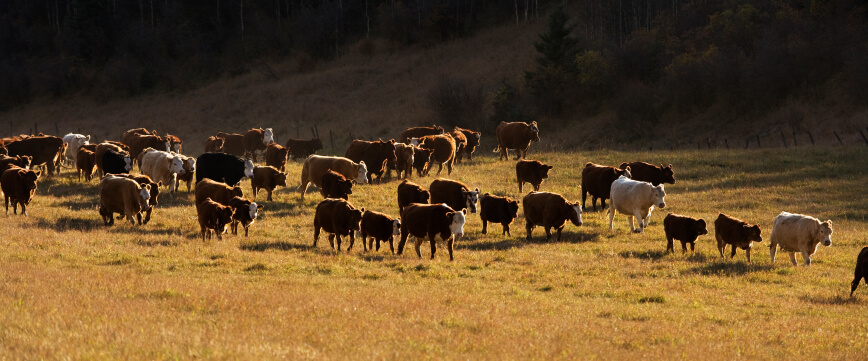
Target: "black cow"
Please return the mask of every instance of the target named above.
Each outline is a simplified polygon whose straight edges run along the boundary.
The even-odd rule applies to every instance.
[[[105,173],[116,174],[128,174],[132,167],[132,160],[130,157],[111,149],[107,149],[103,156],[102,162],[103,164],[103,169]]]
[[[252,161],[246,160],[234,155],[223,153],[204,153],[197,158],[196,163],[196,184],[205,178],[224,183],[230,186],[235,186],[245,177],[252,178],[254,167]]]

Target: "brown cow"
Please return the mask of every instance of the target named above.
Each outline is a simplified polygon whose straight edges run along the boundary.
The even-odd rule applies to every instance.
[[[350,242],[347,252],[351,250],[354,243],[355,237],[354,231],[360,230],[360,222],[365,208],[357,209],[346,200],[340,199],[327,198],[318,204],[315,214],[314,223],[314,238],[313,247],[316,247],[321,228],[329,234],[328,239],[332,249],[335,249],[334,237],[337,237],[337,251],[341,250],[342,236],[349,236]]]
[[[464,154],[466,154],[469,160],[472,161],[472,155],[475,150],[480,144],[481,133],[466,129],[455,127],[454,129],[463,133],[466,139],[466,144],[463,150],[456,152],[456,161],[461,163]]]
[[[854,272],[854,278],[851,284],[851,292],[850,297],[852,297],[860,282],[864,279],[868,282],[868,246],[862,248],[857,258],[856,264]]]
[[[86,145],[82,145],[79,149],[86,149],[91,151],[92,152],[96,152],[99,143],[90,143]]]
[[[403,208],[412,203],[416,203],[425,204],[429,203],[430,193],[421,186],[408,180],[404,180],[397,186],[397,200],[399,208],[399,214],[403,214]]]
[[[724,257],[724,251],[728,243],[732,245],[731,258],[735,257],[737,247],[745,250],[747,259],[750,264],[751,260],[751,248],[753,242],[762,242],[761,231],[759,225],[752,225],[739,219],[728,216],[721,212],[714,223],[715,227],[715,235],[721,257]]]
[[[339,173],[332,170],[329,170],[322,176],[320,192],[324,198],[340,198],[348,200],[348,195],[352,194],[352,188],[354,184],[353,180],[348,179]]]
[[[700,219],[669,213],[663,220],[664,230],[667,240],[667,252],[674,252],[674,244],[673,239],[679,240],[682,245],[682,253],[685,253],[687,249],[686,245],[689,243],[691,252],[694,252],[695,242],[698,236],[708,234],[706,223],[704,219]]]
[[[382,175],[386,170],[386,163],[396,163],[395,145],[394,140],[384,141],[380,140],[374,141],[354,140],[345,152],[345,157],[355,162],[364,162],[367,166],[367,177],[368,183],[372,184],[373,179],[373,175],[377,175],[377,182],[380,183]]]
[[[410,144],[410,138],[420,138],[429,135],[433,135],[444,134],[444,130],[441,126],[432,125],[432,127],[414,127],[408,128],[401,133],[400,138],[400,143]]]
[[[456,145],[454,140],[449,134],[444,134],[440,135],[433,135],[420,138],[420,148],[429,149],[433,152],[425,171],[425,175],[429,174],[430,169],[435,162],[439,165],[437,176],[442,172],[444,162],[447,165],[448,175],[451,175],[455,156]]]
[[[94,173],[96,164],[95,163],[95,153],[91,151],[84,148],[80,148],[76,156],[76,166],[78,174],[78,178],[79,182],[83,173],[86,182],[90,182]]]
[[[16,156],[12,157],[5,155],[0,155],[0,173],[9,168],[15,166],[26,169],[29,169],[30,163],[32,158],[29,156]]]
[[[582,180],[581,184],[582,192],[582,208],[586,211],[585,202],[589,192],[592,197],[592,207],[595,212],[597,199],[600,199],[601,210],[605,209],[606,205],[606,200],[611,197],[610,192],[612,183],[621,176],[631,177],[631,169],[628,167],[624,170],[613,167],[600,165],[588,162],[582,170]]]
[[[190,192],[191,186],[193,182],[194,175],[196,168],[196,158],[190,157],[180,154],[174,155],[182,160],[184,172],[180,174],[178,174],[176,178],[175,189],[178,190],[181,181],[185,181],[187,185],[187,191]]]
[[[307,158],[303,164],[301,176],[301,181],[298,189],[301,194],[302,201],[309,184],[312,183],[322,189],[322,180],[323,176],[328,170],[332,170],[342,175],[348,179],[352,179],[357,183],[363,183],[367,182],[367,168],[365,162],[356,163],[349,159],[342,157],[331,157],[312,155]]]
[[[228,205],[230,200],[235,197],[243,197],[243,193],[240,186],[230,187],[224,183],[215,181],[210,179],[204,179],[196,184],[195,193],[195,201],[197,205],[203,202],[206,198],[210,198],[216,202],[226,205]]]
[[[456,127],[453,131],[448,133],[455,141],[456,150],[455,151],[455,157],[457,162],[457,155],[464,152],[464,150],[468,142],[468,140],[464,133],[460,131]]]
[[[131,179],[108,174],[101,179],[99,186],[100,202],[99,214],[103,217],[105,225],[109,226],[114,224],[113,213],[119,213],[125,216],[132,225],[142,225],[142,217],[141,212],[146,211],[150,208],[149,202],[150,196],[150,185],[141,186],[135,181]]]
[[[126,174],[115,174],[115,176],[131,179],[137,182],[140,186],[144,187],[145,185],[149,185],[149,206],[142,221],[142,224],[147,224],[151,218],[152,211],[158,204],[158,197],[160,193],[160,187],[162,186],[162,182],[154,182],[149,176],[141,174],[134,175]]]
[[[497,127],[495,131],[498,141],[498,145],[493,152],[500,152],[500,160],[508,159],[508,149],[515,149],[516,153],[515,160],[525,157],[532,141],[540,142],[537,124],[535,121],[530,124],[522,122],[501,122]]]
[[[170,151],[178,154],[182,153],[182,145],[183,143],[181,139],[177,136],[167,133],[166,132],[165,138],[170,144]]]
[[[37,188],[37,182],[42,172],[38,172],[14,166],[4,170],[0,176],[0,189],[4,194],[4,201],[7,216],[10,202],[10,199],[13,207],[13,214],[17,214],[17,205],[21,204],[22,215],[27,216],[26,207],[31,201]]]
[[[546,241],[549,241],[551,237],[551,228],[555,228],[557,232],[557,241],[560,242],[561,234],[567,220],[570,220],[574,225],[579,226],[583,225],[582,216],[582,211],[578,202],[570,203],[563,196],[559,194],[547,192],[530,192],[522,199],[524,215],[526,220],[527,241],[531,241],[532,230],[537,226],[544,226],[546,233]]]
[[[438,178],[432,182],[429,188],[431,197],[430,201],[432,204],[439,203],[444,203],[456,210],[468,209],[472,213],[476,213],[479,190],[477,187],[474,191],[470,191],[468,186],[458,181],[442,178]]]
[[[226,228],[232,221],[233,209],[229,206],[213,201],[210,197],[206,197],[202,202],[197,205],[197,215],[201,230],[202,240],[210,240],[211,236],[210,230],[213,229],[218,239],[222,241],[222,234],[226,232]]]
[[[502,224],[504,235],[511,236],[510,231],[510,225],[517,216],[518,206],[518,201],[512,199],[508,197],[501,197],[485,193],[480,200],[480,216],[483,225],[482,234],[487,234],[487,223],[490,222]]]
[[[380,250],[380,242],[389,241],[390,249],[394,255],[394,244],[393,240],[395,235],[400,235],[400,219],[395,219],[383,213],[368,210],[363,213],[360,225],[360,237],[365,251],[374,250],[374,242],[376,242],[376,251]],[[368,243],[368,237],[371,237],[370,243]]]
[[[277,186],[281,186],[286,187],[286,173],[278,171],[276,168],[269,166],[263,167],[254,167],[253,174],[254,174],[251,180],[251,186],[253,194],[254,201],[259,189],[263,189],[267,191],[267,201],[272,201],[272,193]]]
[[[427,168],[433,157],[433,150],[423,148],[419,147],[413,146],[414,151],[414,155],[413,168],[415,168],[419,177],[423,177],[423,171]]]
[[[537,160],[521,160],[516,163],[516,177],[520,194],[524,183],[527,182],[533,185],[535,191],[539,191],[540,186],[544,179],[548,179],[548,173],[553,167],[553,166],[545,164]]]
[[[211,136],[206,139],[204,149],[204,153],[215,152],[223,152],[224,143],[224,139],[216,136]]]
[[[431,247],[431,259],[433,259],[436,251],[436,241],[446,241],[451,262],[454,260],[453,253],[453,242],[463,236],[466,219],[465,211],[456,211],[444,204],[422,204],[412,203],[404,208],[401,220],[401,236],[397,254],[401,255],[408,237],[412,235],[415,239],[414,247],[418,257],[421,258],[420,246],[427,237]]]
[[[146,128],[134,128],[128,130],[124,132],[121,138],[121,142],[125,144],[130,144],[133,135],[157,135],[156,130],[152,132],[147,130]]]
[[[288,159],[289,149],[280,145],[277,143],[270,143],[266,148],[264,155],[266,165],[274,167],[282,172],[286,172],[286,164]]]
[[[645,162],[636,162],[628,163],[624,162],[618,168],[623,169],[630,168],[630,172],[633,180],[642,181],[651,183],[655,186],[659,185],[663,183],[675,184],[676,182],[671,163],[666,168],[661,164],[659,167]]]
[[[170,151],[170,142],[164,138],[156,135],[148,135],[132,134],[124,144],[128,145],[130,149],[129,154],[132,159],[136,159],[145,149],[150,148],[162,151]],[[138,167],[141,167],[140,163]],[[138,163],[137,159],[135,162]]]
[[[237,235],[237,231],[239,223],[244,228],[245,232],[245,237],[248,237],[249,228],[255,221],[259,210],[262,210],[263,206],[244,198],[235,196],[229,203],[229,205],[234,211],[232,216],[231,227],[233,235]]]
[[[245,150],[243,142],[244,135],[235,133],[218,132],[216,136],[223,139],[223,148],[222,152],[240,157],[245,157]]]
[[[403,174],[403,178],[409,178],[412,174],[414,158],[414,147],[410,145],[402,143],[395,143],[396,162],[392,163],[387,162],[387,173],[391,178],[391,170],[395,170],[398,178],[402,178],[402,172]]]
[[[131,165],[132,158],[129,157],[129,152],[121,147],[117,144],[113,142],[107,142],[107,141],[97,145],[95,152],[95,162],[99,176],[102,177],[105,175],[105,171],[103,165],[104,154],[108,152],[108,150],[112,150],[124,156],[125,162],[128,158],[130,162],[125,164],[131,168],[132,164]],[[128,172],[130,169],[127,169]]]
[[[315,152],[324,148],[321,140],[317,138],[308,140],[296,139],[288,139],[286,143],[286,148],[289,148],[290,157],[295,160],[306,158],[311,155],[317,153]]]
[[[242,144],[244,148],[244,157],[252,158],[255,163],[257,161],[256,154],[257,151],[265,151],[267,145],[274,142],[273,132],[272,128],[268,128],[264,129],[260,128],[254,128],[247,131],[242,138]]]
[[[52,176],[57,170],[59,173],[59,165],[63,158],[65,149],[62,138],[51,136],[32,136],[11,142],[5,145],[9,156],[31,156],[31,167],[35,167],[44,164],[47,175]]]

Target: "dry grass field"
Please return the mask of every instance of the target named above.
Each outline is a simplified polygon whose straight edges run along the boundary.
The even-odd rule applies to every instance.
[[[562,242],[544,242],[544,232],[538,227],[531,242],[526,241],[521,210],[510,237],[501,237],[499,224],[482,236],[478,215],[469,216],[464,238],[457,242],[454,263],[441,246],[433,261],[423,245],[423,259],[417,259],[409,245],[402,257],[381,248],[379,252],[363,252],[359,243],[350,252],[333,252],[323,238],[312,248],[312,216],[320,197],[316,192],[302,202],[296,191],[301,164],[289,165],[290,188],[279,189],[266,207],[246,238],[232,235],[205,243],[199,237],[191,193],[182,192],[176,201],[163,196],[150,224],[136,228],[122,222],[106,228],[98,215],[96,182],[81,185],[69,171],[53,179],[42,179],[28,216],[0,216],[0,352],[4,359],[393,359],[633,359],[860,359],[868,349],[868,287],[863,286],[852,299],[847,294],[857,253],[868,240],[868,201],[865,197],[866,147],[656,152],[540,152],[535,143],[529,156],[556,166],[542,188],[579,201],[580,168],[587,160],[610,165],[635,160],[674,164],[678,183],[667,187],[667,210],[655,210],[646,234],[631,234],[624,216],[618,216],[612,233],[602,212],[585,212],[583,227],[566,226]],[[698,239],[696,254],[666,254],[662,223],[667,211],[713,220],[720,211],[761,225],[766,241],[756,245],[752,265],[740,250],[735,259],[719,258],[712,233]],[[811,268],[791,266],[785,254],[771,265],[767,247],[772,218],[783,210],[834,220],[833,246],[819,248]],[[485,146],[472,164],[459,165],[451,176],[483,191],[520,198],[514,179],[514,161],[498,161]],[[358,186],[350,200],[355,205],[396,215],[395,179],[382,184]],[[434,177],[412,179],[427,186]],[[241,184],[249,192],[249,180]]]

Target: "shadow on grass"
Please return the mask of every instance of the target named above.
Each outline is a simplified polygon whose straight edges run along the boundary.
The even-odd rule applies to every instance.
[[[320,200],[311,206],[307,204],[310,198],[303,201],[297,200],[294,202],[286,202],[274,201],[270,202],[261,200],[259,202],[264,206],[262,211],[265,217],[288,217],[297,216],[307,210],[315,209]]]
[[[738,276],[758,272],[765,272],[774,268],[774,265],[768,264],[760,265],[751,263],[747,263],[743,261],[733,262],[722,260],[691,268],[686,272],[691,273],[705,275],[732,276]]]
[[[655,261],[657,261],[671,254],[665,250],[648,250],[646,251],[637,252],[631,251],[623,251],[618,254],[623,258],[630,258],[645,259]]]
[[[844,294],[828,295],[809,295],[799,297],[803,301],[819,305],[858,305],[865,304],[864,297],[860,297],[857,292],[852,298],[845,293]],[[849,289],[849,284],[847,284],[847,289]]]
[[[315,248],[308,244],[301,244],[291,243],[284,241],[242,241],[238,248],[247,251],[254,251],[263,252],[271,249],[284,251],[295,250],[312,250]]]
[[[81,200],[79,201],[69,200],[57,203],[58,205],[64,208],[75,211],[92,211],[98,213],[99,203],[91,200]]]
[[[78,231],[82,231],[86,232],[103,227],[103,224],[101,220],[84,218],[63,216],[56,219],[51,220],[40,218],[38,220],[35,224],[36,227],[46,229],[50,229],[59,232]]]
[[[180,245],[180,242],[176,239],[171,239],[149,240],[142,240],[141,239],[133,241],[134,244],[145,247],[155,247],[159,246],[166,247],[175,247]]]

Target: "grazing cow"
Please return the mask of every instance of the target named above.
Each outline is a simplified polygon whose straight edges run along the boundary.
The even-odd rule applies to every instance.
[[[90,135],[84,136],[86,135],[69,133],[62,138],[65,145],[66,143],[65,159],[68,164],[74,165],[77,158],[78,149],[83,145],[89,144]]]
[[[401,133],[400,138],[400,142],[404,143],[409,144],[411,138],[420,138],[429,135],[433,135],[444,134],[444,130],[441,126],[432,125],[432,127],[414,127],[408,128]]]
[[[78,173],[78,178],[79,182],[83,173],[86,182],[90,182],[95,171],[95,154],[94,152],[84,148],[82,148],[77,152],[76,161],[76,166]]]
[[[244,148],[244,156],[251,158],[255,162],[257,161],[256,154],[257,151],[265,151],[267,145],[274,142],[274,137],[272,128],[268,128],[264,129],[260,128],[254,128],[247,131],[242,138],[242,144]]]
[[[425,170],[425,174],[428,175],[431,167],[436,162],[439,166],[437,175],[441,174],[444,162],[447,166],[448,172],[450,176],[454,162],[456,146],[455,141],[451,136],[447,134],[442,135],[433,135],[420,138],[421,143],[420,147],[432,150],[432,155]]]
[[[31,201],[37,188],[37,182],[41,172],[13,166],[3,171],[0,177],[0,189],[4,194],[4,201],[7,216],[10,200],[13,208],[13,214],[17,214],[17,206],[21,204],[22,215],[27,216],[26,207]]]
[[[219,152],[223,152],[224,139],[219,137],[211,136],[206,139],[204,148],[204,152],[206,153]]]
[[[351,250],[355,239],[354,231],[360,230],[360,222],[365,208],[357,209],[346,200],[340,199],[327,198],[318,204],[316,208],[314,220],[314,238],[313,247],[316,247],[321,229],[329,234],[328,239],[332,249],[335,249],[334,237],[337,237],[337,251],[341,251],[342,236],[349,236],[350,242],[347,252]]]
[[[281,186],[286,187],[287,185],[286,180],[287,176],[285,172],[281,172],[274,167],[268,166],[262,167],[254,167],[253,176],[251,180],[251,185],[254,201],[259,189],[263,189],[267,191],[267,201],[272,201],[272,193],[277,186]]]
[[[554,167],[535,160],[521,160],[516,163],[516,177],[518,184],[519,191],[521,194],[523,185],[525,182],[529,183],[534,187],[534,191],[538,191],[543,180],[548,178],[548,172]]]
[[[458,181],[441,178],[438,178],[432,182],[429,187],[430,195],[430,201],[432,204],[439,203],[444,203],[456,210],[468,209],[472,213],[476,213],[479,191],[477,187],[474,191],[470,191],[468,186]]]
[[[642,182],[633,180],[625,176],[621,176],[612,183],[611,190],[611,204],[608,210],[609,224],[610,230],[613,230],[613,221],[616,212],[627,215],[628,222],[632,232],[637,233],[644,232],[644,228],[648,226],[652,212],[655,206],[661,209],[665,208],[665,191],[663,185],[654,186],[647,182]],[[639,226],[634,228],[634,217]]]
[[[415,168],[419,177],[423,176],[423,171],[427,168],[433,157],[433,150],[414,146],[414,155],[413,168]]]
[[[220,153],[205,153],[196,158],[196,180],[197,184],[204,179],[210,179],[228,184],[233,186],[239,183],[244,177],[252,178],[254,166],[251,160],[242,159],[232,154]]]
[[[539,142],[540,140],[537,124],[535,121],[530,124],[522,122],[501,122],[497,127],[495,131],[498,141],[498,145],[493,152],[500,152],[500,160],[508,159],[508,149],[515,149],[516,154],[515,161],[527,156],[527,152],[532,141]]]
[[[348,179],[342,175],[329,169],[322,177],[320,192],[324,198],[339,198],[348,200],[348,195],[352,194],[352,188],[355,181]]]
[[[571,203],[560,194],[548,192],[536,192],[535,191],[527,194],[522,200],[524,214],[526,222],[527,241],[531,241],[532,237],[532,232],[536,225],[544,227],[546,234],[546,241],[549,241],[551,237],[551,229],[555,228],[557,235],[557,241],[560,242],[562,232],[567,220],[571,221],[575,226],[580,226],[583,224],[582,217],[582,210],[578,203],[579,202]]]
[[[384,141],[380,140],[374,141],[354,140],[345,152],[345,157],[355,162],[363,163],[367,165],[367,181],[372,184],[373,179],[373,175],[377,175],[377,182],[380,183],[381,177],[386,170],[386,164],[390,162],[395,164],[396,158],[394,140]]]
[[[662,164],[658,167],[648,163],[642,162],[625,163],[627,162],[620,164],[619,168],[623,170],[630,168],[631,179],[652,183],[654,186],[665,183],[674,184],[676,183],[671,163],[666,168]]]
[[[139,185],[143,187],[148,184],[149,188],[149,207],[146,212],[144,219],[142,220],[142,224],[147,224],[151,218],[152,211],[158,204],[158,197],[160,193],[159,189],[162,185],[162,182],[154,182],[149,176],[140,174],[136,175],[122,174],[116,174],[115,176],[127,178],[136,181]]]
[[[463,153],[466,146],[467,146],[468,140],[464,133],[457,129],[457,126],[452,132],[448,133],[454,140],[456,148],[455,153],[455,160],[458,161],[458,154]]]
[[[56,171],[60,172],[58,166],[64,155],[64,144],[62,138],[51,136],[32,136],[11,142],[5,145],[9,156],[22,156],[26,155],[31,157],[31,167],[39,166],[44,164],[48,175],[53,175]]]
[[[502,224],[503,230],[503,235],[511,236],[510,231],[510,225],[517,217],[518,205],[518,201],[512,199],[508,197],[501,197],[485,193],[480,200],[480,216],[483,226],[482,231],[483,235],[487,233],[487,223],[489,222]]]
[[[149,131],[145,128],[134,128],[128,130],[124,132],[121,138],[121,142],[125,144],[130,144],[133,135],[157,135],[157,131]]]
[[[762,242],[761,231],[759,225],[752,225],[739,219],[728,216],[721,212],[714,223],[715,227],[715,236],[721,257],[724,257],[724,251],[727,244],[732,245],[731,258],[735,257],[737,247],[745,250],[747,259],[750,264],[751,260],[751,248],[753,242]]]
[[[191,186],[194,176],[196,168],[196,158],[190,157],[180,154],[175,154],[176,157],[182,160],[184,172],[179,174],[176,179],[175,188],[177,191],[179,188],[181,180],[187,183],[187,192],[190,192]]]
[[[128,173],[132,168],[132,161],[129,157],[129,152],[117,144],[108,142],[104,142],[97,145],[94,151],[95,162],[98,174],[100,178],[107,173]],[[130,163],[124,163],[129,166],[129,168],[123,167],[121,168],[126,168],[118,172],[118,168],[117,164],[111,164],[114,172],[106,171],[103,162],[105,158],[105,154],[110,150],[121,155],[123,160],[130,159]],[[117,157],[112,155],[110,158],[116,161]]]
[[[183,160],[175,154],[167,152],[156,150],[152,148],[147,148],[140,153],[138,161],[142,173],[163,184],[168,186],[171,197],[174,199],[178,175],[185,173]]]
[[[466,139],[466,144],[462,151],[456,151],[456,162],[461,163],[464,154],[466,154],[469,160],[472,161],[472,155],[475,150],[480,144],[481,133],[466,129],[455,127],[454,130],[462,132]]]
[[[218,132],[216,136],[223,139],[223,153],[234,155],[240,157],[245,156],[245,150],[243,142],[243,134]]]
[[[402,172],[404,180],[408,178],[412,175],[412,173],[414,158],[414,147],[410,145],[402,143],[395,143],[395,149],[396,161],[393,163],[387,163],[387,174],[391,175],[391,170],[396,170],[397,176],[398,178],[402,178]]]
[[[226,227],[232,222],[233,208],[214,201],[210,198],[206,197],[202,202],[197,204],[197,216],[200,227],[203,241],[210,240],[211,236],[211,228],[216,235],[218,240],[222,241],[222,234],[226,232]]]
[[[316,138],[308,140],[296,139],[288,139],[286,143],[286,148],[289,148],[290,157],[295,160],[308,157],[316,153],[316,151],[324,149],[321,139]]]
[[[399,242],[397,255],[401,255],[408,237],[414,236],[414,247],[418,257],[421,258],[420,246],[426,237],[430,243],[431,249],[431,259],[433,259],[436,251],[436,241],[446,241],[451,262],[454,260],[453,251],[453,245],[456,240],[462,237],[464,233],[463,228],[466,221],[466,211],[456,211],[444,204],[422,204],[412,203],[404,208],[401,220],[401,238]]]
[[[401,223],[400,219],[395,219],[383,213],[367,210],[362,216],[360,226],[360,237],[365,251],[374,250],[374,243],[376,240],[376,251],[380,250],[380,242],[389,242],[390,250],[394,255],[394,236],[401,234]],[[368,243],[368,237],[371,237],[370,243]]]
[[[113,213],[119,213],[125,215],[128,221],[133,225],[142,225],[142,217],[141,212],[146,211],[150,208],[149,202],[150,198],[150,185],[141,186],[135,181],[131,179],[108,174],[101,179],[99,186],[100,202],[99,212],[103,219],[105,225],[109,226],[114,224]]]
[[[30,165],[31,157],[29,156],[15,156],[13,157],[5,155],[0,155],[0,173],[7,169],[11,167],[18,167],[26,169],[29,169]]]
[[[255,221],[259,210],[263,209],[263,206],[244,198],[236,196],[230,200],[229,205],[234,211],[231,224],[232,234],[236,236],[239,223],[244,228],[245,232],[245,237],[248,237],[249,228]]]
[[[226,205],[229,205],[230,201],[235,197],[243,197],[242,187],[238,186],[229,186],[224,183],[215,181],[210,179],[204,179],[196,184],[195,195],[195,200],[196,204],[199,204],[207,198],[209,198],[216,202]]]
[[[694,252],[696,239],[701,235],[708,234],[706,223],[704,219],[698,219],[677,214],[669,213],[663,220],[664,230],[667,240],[667,252],[674,252],[674,244],[673,239],[679,240],[682,245],[682,253],[685,253],[687,249],[686,245],[689,243],[691,252]]]
[[[863,247],[858,256],[854,272],[854,279],[851,283],[851,292],[850,297],[852,297],[854,293],[862,279],[865,279],[868,283],[868,246]]]
[[[354,180],[358,183],[363,183],[367,182],[367,168],[365,162],[356,163],[349,159],[342,157],[329,157],[325,156],[311,155],[304,161],[301,176],[301,181],[298,189],[301,194],[302,201],[309,184],[312,183],[318,187],[323,188],[321,182],[324,174],[330,169],[342,175],[348,179]]]
[[[165,139],[170,143],[170,151],[176,153],[180,154],[182,151],[182,144],[183,144],[182,140],[178,137],[177,136],[166,133]]]
[[[797,265],[795,252],[801,252],[805,266],[810,266],[812,257],[816,251],[818,245],[831,246],[831,235],[833,231],[831,219],[823,222],[811,216],[782,212],[774,218],[770,239],[770,259],[773,264],[778,245],[782,251],[787,251],[793,265]]]
[[[585,203],[587,196],[590,193],[592,197],[592,207],[595,212],[597,199],[600,199],[601,211],[606,207],[605,201],[610,198],[611,184],[622,175],[628,178],[632,178],[631,169],[628,167],[624,170],[609,166],[604,166],[588,162],[582,170],[582,180],[581,184],[582,192],[582,206],[584,210],[587,210]]]
[[[408,180],[404,180],[397,186],[397,200],[399,208],[399,215],[403,213],[403,208],[412,203],[429,204],[430,193],[421,186]]]
[[[141,164],[138,162],[139,156],[145,149],[150,148],[157,150],[169,152],[171,145],[169,141],[162,137],[155,135],[147,135],[133,134],[129,137],[128,142],[124,142],[130,147],[130,157],[135,159],[141,170]]]
[[[267,145],[264,155],[266,166],[271,166],[276,168],[282,172],[285,172],[286,170],[285,166],[288,159],[289,149],[280,145],[277,143],[271,143]]]
[[[132,168],[132,159],[124,153],[119,153],[112,149],[106,149],[102,157],[102,173],[107,174],[127,174]]]

